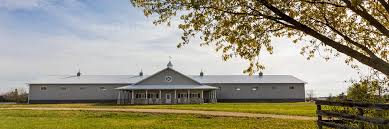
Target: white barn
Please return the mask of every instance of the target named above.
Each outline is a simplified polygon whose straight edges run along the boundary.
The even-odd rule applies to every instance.
[[[81,75],[81,72],[76,75],[72,75],[50,76],[46,78],[28,83],[29,87],[29,103],[88,103],[86,102],[101,103],[136,104],[177,104],[200,103],[214,103],[218,101],[229,102],[282,101],[305,101],[305,82],[291,75],[262,75],[262,74],[250,76],[246,75],[206,75],[202,72],[198,75],[185,75],[173,69],[173,65],[169,62],[166,68],[152,75],[143,75],[143,71],[136,75]]]

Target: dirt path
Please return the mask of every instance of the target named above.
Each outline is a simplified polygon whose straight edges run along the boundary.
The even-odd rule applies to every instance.
[[[215,111],[209,111],[189,110],[185,110],[165,109],[127,109],[107,108],[54,108],[34,107],[26,107],[24,108],[0,108],[0,109],[17,110],[23,109],[24,110],[73,110],[94,111],[109,111],[128,112],[132,112],[153,113],[166,113],[187,114],[197,114],[215,116],[239,117],[244,117],[259,118],[263,117],[270,118],[284,119],[303,120],[316,120],[316,118],[315,117],[301,116],[279,115],[273,114],[268,114],[248,113],[235,112]]]

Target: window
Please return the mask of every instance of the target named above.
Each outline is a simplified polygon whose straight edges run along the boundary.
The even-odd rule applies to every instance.
[[[65,91],[66,89],[67,91],[67,88],[63,86],[61,86],[60,89],[61,90]]]
[[[242,89],[238,88],[235,88],[236,91],[240,91]]]
[[[258,87],[254,87],[253,86],[252,91],[257,91],[258,89]]]
[[[178,98],[187,98],[187,94],[185,93],[179,93],[178,96]]]
[[[190,96],[190,98],[200,98],[200,94],[198,93],[191,93]]]
[[[85,86],[82,86],[81,85],[80,90],[84,90],[88,87]]]
[[[172,82],[173,78],[172,76],[165,76],[165,81],[168,82]]]
[[[293,86],[289,86],[290,87],[288,88],[292,90],[296,88]]]
[[[42,91],[46,91],[47,89],[47,87],[45,86],[41,86],[40,89]]]
[[[147,98],[159,98],[159,94],[157,93],[149,93],[151,94],[147,94]]]
[[[145,98],[145,94],[141,93],[137,93],[136,95],[135,93],[135,98]]]
[[[107,89],[104,87],[99,87],[100,90],[105,91]]]
[[[154,98],[154,94],[149,94],[148,93],[147,98]]]
[[[278,88],[276,86],[272,86],[273,91],[274,90]]]

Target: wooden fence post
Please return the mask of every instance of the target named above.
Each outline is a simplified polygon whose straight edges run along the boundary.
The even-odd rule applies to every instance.
[[[319,129],[322,129],[322,125],[320,123],[322,120],[322,116],[318,114],[317,118],[318,117],[317,123],[319,124],[317,124]],[[321,111],[321,105],[317,104],[317,112]]]

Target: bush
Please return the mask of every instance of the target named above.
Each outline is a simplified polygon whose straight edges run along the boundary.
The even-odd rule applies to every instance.
[[[3,102],[12,102],[23,103],[27,102],[28,98],[28,94],[25,90],[21,88],[22,89],[15,89],[10,91],[6,93],[2,96],[3,100]],[[1,98],[0,100],[1,102]]]
[[[385,103],[385,99],[383,95],[382,94],[383,90],[381,89],[384,89],[382,85],[381,87],[380,84],[378,80],[375,80],[363,79],[351,85],[352,86],[348,88],[347,95],[347,99],[350,99],[357,102],[361,102],[378,103]]]

